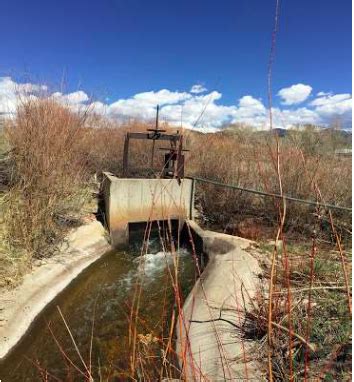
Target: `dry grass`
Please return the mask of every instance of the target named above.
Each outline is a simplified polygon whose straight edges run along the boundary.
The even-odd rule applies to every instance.
[[[337,380],[350,380],[351,374],[351,315],[348,306],[347,290],[339,252],[327,245],[311,246],[311,243],[299,243],[284,244],[281,250],[277,253],[272,304],[272,321],[273,331],[271,353],[272,370],[275,380],[287,381],[292,380],[324,380],[328,381]],[[260,343],[260,359],[264,358],[269,350],[267,342],[267,314],[269,299],[269,292],[266,286],[269,280],[271,259],[274,249],[272,245],[265,243],[260,245],[259,255],[264,267],[264,279],[260,286],[258,295],[254,303],[254,308],[249,314],[246,330],[250,337],[258,339]],[[351,262],[348,258],[346,265],[347,271],[351,271]]]
[[[29,261],[34,257],[47,257],[63,237],[68,227],[79,219],[81,210],[90,197],[86,184],[89,179],[86,167],[86,160],[82,148],[87,138],[87,133],[83,128],[86,117],[86,113],[78,114],[72,113],[66,107],[58,105],[53,101],[48,99],[22,104],[19,108],[16,117],[6,129],[6,135],[11,149],[8,154],[8,165],[10,170],[9,191],[5,194],[2,205],[3,217],[6,229],[5,238],[11,247],[25,250]]]
[[[192,134],[190,145],[192,149],[187,165],[189,174],[243,187],[279,194],[279,188],[276,175],[275,154],[271,134],[253,133],[248,129],[209,135]],[[283,188],[284,194],[307,200],[316,200],[315,184],[320,188],[323,202],[351,207],[351,183],[352,175],[351,158],[336,157],[333,151],[328,149],[332,144],[332,136],[321,136],[317,131],[310,134],[306,131],[297,133],[295,137],[290,134],[286,137],[280,139],[280,156]],[[196,191],[205,223],[213,227],[219,227],[227,232],[247,236],[247,226],[253,226],[258,233],[250,231],[252,239],[271,238],[278,221],[278,213],[273,199],[211,185],[201,184]],[[312,219],[317,209],[294,202],[287,202],[287,217],[284,228],[287,233],[302,234],[312,232]],[[333,211],[336,219],[336,223],[340,223],[343,234],[351,230],[351,216],[346,212]],[[331,230],[326,211],[322,211],[321,230],[329,237]],[[302,140],[307,139],[306,144],[310,144],[314,139],[321,139],[319,147],[310,152],[304,152],[304,144]]]

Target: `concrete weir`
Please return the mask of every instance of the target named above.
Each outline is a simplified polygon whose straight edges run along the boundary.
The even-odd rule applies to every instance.
[[[104,172],[101,190],[103,196],[105,208],[105,218],[110,234],[111,244],[116,247],[128,245],[129,239],[129,224],[151,221],[166,220],[180,220],[193,219],[194,212],[194,188],[193,180],[189,179],[155,179],[125,178],[119,178],[109,173]]]
[[[106,223],[109,229],[112,246],[126,245],[129,240],[129,224],[159,220],[178,220],[184,223],[195,244],[201,252],[207,255],[209,260],[207,265],[185,302],[177,332],[176,351],[186,380],[211,381],[240,380],[264,380],[264,375],[259,370],[259,365],[252,355],[255,345],[254,341],[242,339],[243,325],[246,319],[246,311],[252,308],[252,299],[256,296],[259,280],[258,275],[262,272],[255,257],[246,251],[252,242],[241,238],[201,229],[194,221],[194,184],[192,179],[183,179],[179,182],[175,179],[122,179],[105,172],[102,187],[105,210]]]

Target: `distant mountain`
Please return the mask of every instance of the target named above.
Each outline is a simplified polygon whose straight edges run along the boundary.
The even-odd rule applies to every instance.
[[[290,134],[296,135],[300,135],[305,132],[306,132],[306,128],[293,128],[289,129],[279,128],[273,128],[272,131],[268,129],[266,130],[258,130],[251,127],[243,126],[239,127],[234,125],[230,125],[225,128],[215,132],[207,132],[207,134],[214,134],[218,135],[231,134],[240,134],[241,136],[245,133],[253,134],[258,137],[267,137],[273,134],[277,134],[280,138],[284,138]],[[310,130],[308,131],[317,134],[324,137],[328,134],[332,134],[332,137],[337,136],[343,144],[345,146],[352,146],[352,130],[342,129],[334,130],[333,128],[319,127],[314,126],[313,130],[309,125]],[[193,134],[206,134],[201,132],[200,132],[193,130]]]
[[[342,129],[334,130],[330,128],[322,128],[319,133],[325,134],[328,133],[334,133],[334,132],[340,136],[341,136],[344,138],[350,138],[351,140],[352,135],[352,131],[350,130],[346,130]]]
[[[285,137],[288,133],[289,132],[287,129],[277,128],[273,128],[271,132],[271,130],[259,130],[255,131],[255,135],[256,134],[259,136],[267,136],[271,134],[276,134],[280,137]]]
[[[275,133],[280,137],[284,137],[288,134],[288,130],[286,129],[278,128],[274,128],[273,131],[273,133]]]
[[[312,131],[315,133],[316,132],[321,135],[332,134],[338,135],[338,136],[343,138],[349,142],[352,138],[352,131],[350,130],[344,130],[342,129],[334,130],[330,128],[320,128],[322,129]],[[277,133],[279,137],[284,137],[288,135],[290,133],[300,133],[305,130],[303,130],[291,129],[275,128],[271,131],[272,130],[266,130],[256,131],[255,133],[259,135],[263,135],[265,136],[270,135],[273,130],[273,134]]]

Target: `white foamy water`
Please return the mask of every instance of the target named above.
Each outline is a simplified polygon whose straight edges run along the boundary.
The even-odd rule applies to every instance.
[[[173,262],[177,260],[177,256],[178,257],[184,256],[189,254],[187,250],[182,248],[174,253],[161,251],[154,254],[148,253],[134,260],[139,263],[138,271],[143,271],[146,276],[152,276],[158,271],[160,271],[167,266],[173,266]]]

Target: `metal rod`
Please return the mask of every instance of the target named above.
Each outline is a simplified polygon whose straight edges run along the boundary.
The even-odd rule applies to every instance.
[[[153,139],[152,148],[151,157],[150,166],[152,170],[153,168],[154,161],[155,143],[155,139]],[[159,122],[159,105],[157,105],[156,110],[156,120],[155,129],[158,130]]]
[[[152,140],[154,136],[154,134],[144,133],[140,133],[136,132],[138,133],[127,133],[131,139],[135,139]],[[160,133],[159,132],[158,139],[158,140],[162,140],[166,141],[175,142],[179,140],[179,136]]]
[[[129,167],[129,140],[130,138],[129,133],[127,133],[125,139],[124,143],[123,156],[123,176],[126,177],[128,176],[129,170],[128,165]]]
[[[281,199],[284,198],[284,199],[309,205],[320,206],[330,209],[336,209],[345,211],[352,212],[352,209],[348,207],[339,206],[328,204],[323,203],[319,203],[315,201],[301,199],[285,195],[281,196],[280,194],[270,193],[265,192],[257,190],[245,188],[239,186],[222,183],[214,180],[207,179],[196,177],[187,177],[185,178],[193,179],[200,182],[213,184],[219,186],[227,188],[234,189],[259,195],[273,197]]]
[[[159,124],[159,105],[157,105],[156,110],[156,123],[155,127],[157,131],[158,130]]]

